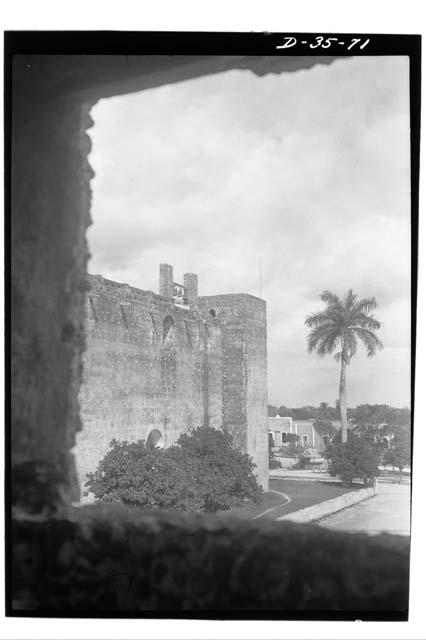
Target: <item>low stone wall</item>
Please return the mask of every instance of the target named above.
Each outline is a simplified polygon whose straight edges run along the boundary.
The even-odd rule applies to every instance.
[[[368,619],[369,612],[382,612],[384,619],[406,619],[408,606],[409,544],[407,539],[383,534],[373,538],[363,534],[347,534],[316,526],[268,521],[245,521],[227,516],[212,516],[171,512],[152,512],[110,505],[75,508],[50,517],[17,514],[13,521],[13,554],[11,567],[12,601],[7,607],[10,615],[92,615],[98,612],[111,616],[133,612],[143,616],[175,617],[178,612],[184,612],[186,617],[209,617],[209,612],[224,612],[224,618],[238,617],[238,611],[244,610],[244,617],[251,618],[258,611],[273,613],[272,617],[315,617],[320,611],[343,617]]]
[[[368,487],[349,492],[337,497],[285,515],[276,519],[280,521],[283,520],[301,523],[310,523],[337,512],[345,508],[376,495],[376,489],[373,487]]]

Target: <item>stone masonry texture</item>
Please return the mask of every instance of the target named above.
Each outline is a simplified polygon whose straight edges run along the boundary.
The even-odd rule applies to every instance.
[[[242,610],[250,618],[250,611],[277,612],[283,617],[294,614],[307,618],[325,610],[332,615],[353,611],[362,619],[369,611],[405,616],[408,605],[408,540],[395,536],[370,537],[365,534],[344,534],[311,525],[236,520],[227,516],[213,516],[144,511],[109,505],[101,507],[90,505],[38,521],[18,517],[14,524],[15,553],[13,559],[13,610],[79,614],[102,612],[113,617],[115,612],[142,614],[173,612],[223,612],[225,616]]]
[[[159,289],[160,295],[165,297],[172,298],[173,294],[173,268],[171,265],[162,263],[164,264],[160,264],[160,280]]]
[[[222,327],[223,353],[223,427],[232,433],[235,443],[252,457],[257,466],[256,471],[260,483],[267,491],[269,484],[267,418],[267,362],[266,305],[265,301],[247,294],[230,294],[226,295],[199,297],[199,308],[207,317],[212,311]]]
[[[266,309],[264,301],[245,294],[226,295],[198,298],[198,311],[196,306],[197,278],[195,274],[186,274],[185,284],[190,287],[190,303],[186,307],[176,306],[171,297],[141,290],[96,276],[88,276],[87,328],[86,349],[83,359],[83,382],[80,394],[82,428],[74,451],[83,498],[87,473],[95,471],[98,463],[107,452],[112,439],[134,441],[147,438],[153,430],[160,432],[165,447],[175,444],[180,435],[200,426],[223,428],[232,434],[235,445],[253,458],[259,483],[266,489],[268,485],[266,370]],[[163,263],[160,267],[160,290],[164,291],[165,281],[173,282],[173,268]]]

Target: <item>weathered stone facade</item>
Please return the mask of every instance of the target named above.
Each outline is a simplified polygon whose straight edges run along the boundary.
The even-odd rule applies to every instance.
[[[181,434],[200,426],[223,428],[232,433],[236,446],[254,459],[259,483],[268,489],[267,413],[266,310],[266,302],[245,293],[198,298],[197,274],[185,274],[183,286],[173,282],[173,266],[162,264],[160,268],[160,295],[111,281],[99,276],[88,276],[89,289],[87,304],[87,347],[83,361],[83,382],[80,395],[81,415],[83,427],[77,438],[75,454],[79,479],[83,486],[87,473],[95,470],[98,463],[108,450],[112,439],[132,441],[151,438],[159,445],[168,446],[175,443]]]

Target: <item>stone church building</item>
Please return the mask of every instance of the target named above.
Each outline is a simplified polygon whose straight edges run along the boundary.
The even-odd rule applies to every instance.
[[[80,395],[82,430],[78,435],[74,452],[82,492],[87,473],[95,470],[99,462],[108,450],[112,439],[132,441],[144,439],[164,448],[174,444],[182,433],[203,425],[228,430],[232,435],[236,446],[251,456],[255,462],[258,481],[264,489],[268,489],[266,302],[246,293],[198,297],[198,279],[195,273],[184,273],[183,284],[174,283],[172,265],[161,264],[159,294],[108,280],[98,275],[88,275],[86,351],[83,360],[83,379]]]

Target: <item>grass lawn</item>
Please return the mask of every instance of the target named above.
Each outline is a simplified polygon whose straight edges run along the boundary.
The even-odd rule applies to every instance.
[[[356,484],[351,487],[343,487],[340,482],[329,482],[294,480],[284,478],[280,479],[270,479],[270,492],[263,493],[258,503],[241,506],[227,511],[228,514],[247,519],[251,519],[257,516],[261,519],[275,519],[280,516],[339,496],[347,492],[362,488],[362,485]],[[281,493],[283,493],[291,499],[289,504]],[[272,509],[263,515],[262,515],[267,509]]]

